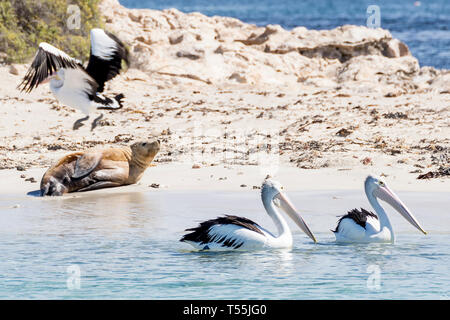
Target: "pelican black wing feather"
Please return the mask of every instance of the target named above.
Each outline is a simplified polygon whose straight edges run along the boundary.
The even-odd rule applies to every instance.
[[[377,215],[373,213],[362,208],[360,209],[362,210],[354,209],[350,211],[339,219],[338,222],[336,229],[331,231],[335,232],[338,232],[339,226],[342,220],[347,218],[351,219],[357,224],[364,228],[366,227],[367,218],[370,217],[374,217],[372,218],[378,219]]]
[[[216,225],[228,225],[230,224],[242,227],[261,234],[264,235],[260,228],[258,224],[249,219],[241,217],[231,215],[227,215],[214,219],[208,220],[200,223],[198,227],[187,229],[184,231],[192,231],[184,236],[179,241],[189,241],[198,243],[202,245],[207,244],[213,242],[220,243],[224,246],[229,247],[239,248],[243,243],[231,238],[224,235],[223,236],[211,235],[209,232],[212,227]]]
[[[80,67],[81,65],[79,61],[70,57],[63,52],[45,43],[41,43],[31,65],[22,81],[18,87],[20,90],[29,93],[52,74],[62,68],[70,68],[74,69]]]
[[[103,92],[105,82],[106,82],[112,79],[120,73],[122,66],[122,59],[129,66],[129,52],[121,40],[114,35],[106,31],[101,30],[100,32],[104,32],[104,37],[94,37],[94,33],[91,32],[91,52],[88,64],[86,68],[87,73],[99,84],[98,92]],[[96,43],[101,46],[102,45],[97,43],[105,39],[105,37],[109,37],[109,41],[113,41],[114,45],[110,46],[107,50],[107,57],[101,55],[95,52]],[[103,53],[106,53],[104,50]]]

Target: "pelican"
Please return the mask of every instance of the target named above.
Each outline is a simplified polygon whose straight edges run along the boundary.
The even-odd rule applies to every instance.
[[[281,214],[275,206],[282,208],[287,214],[300,228],[304,232],[316,243],[316,239],[302,218],[282,190],[281,186],[278,182],[266,179],[263,184],[261,190],[261,196],[264,207],[268,214],[272,219],[277,228],[278,236],[276,236],[256,223],[246,218],[231,215],[227,215],[200,223],[198,227],[184,230],[191,232],[184,235],[180,240],[187,243],[200,250],[213,250],[217,251],[226,250],[251,250],[269,248],[291,248],[293,242],[292,235],[287,223]]]
[[[403,202],[398,197],[381,179],[369,175],[365,181],[365,192],[370,203],[375,210],[376,214],[361,208],[361,210],[353,209],[339,219],[336,229],[331,231],[334,232],[337,242],[343,242],[364,243],[375,242],[394,243],[395,237],[393,229],[386,213],[379,203],[378,199],[382,200],[389,204],[405,218],[409,222],[421,232],[426,233],[413,215]]]
[[[73,129],[76,130],[82,126],[82,122],[89,119],[89,113],[94,109],[118,109],[122,107],[123,94],[116,95],[113,99],[102,95],[105,83],[119,74],[122,66],[122,59],[128,64],[128,51],[121,41],[109,32],[97,28],[91,30],[91,54],[86,68],[84,68],[80,61],[71,57],[64,52],[45,42],[41,42],[32,63],[18,89],[29,93],[40,84],[50,82],[50,89],[58,101],[63,104],[81,111],[86,116],[74,122]],[[103,113],[92,122],[91,130],[93,130],[103,115]]]

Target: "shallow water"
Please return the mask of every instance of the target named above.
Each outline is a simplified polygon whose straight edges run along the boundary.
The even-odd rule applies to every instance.
[[[131,8],[146,8],[157,9],[176,8],[184,12],[198,11],[209,16],[217,15],[235,17],[245,22],[263,26],[269,24],[278,24],[288,29],[303,25],[309,29],[331,29],[345,24],[366,25],[368,16],[366,12],[369,5],[378,5],[380,9],[381,27],[390,31],[392,35],[406,43],[414,56],[418,58],[421,66],[432,66],[439,68],[450,69],[450,56],[449,52],[450,42],[450,6],[447,0],[428,0],[424,1],[406,0],[376,0],[341,0],[337,1],[329,0],[285,0],[281,1],[267,0],[250,0],[244,1],[234,0],[120,0],[121,5]],[[416,2],[420,2],[420,6],[413,5]]]
[[[448,213],[449,193],[398,193],[429,233],[426,237],[413,228],[398,214],[388,208],[397,239],[395,244],[339,245],[334,243],[334,235],[328,230],[335,227],[337,216],[356,206],[369,207],[362,191],[292,192],[288,194],[320,242],[314,245],[293,223],[289,223],[294,233],[294,246],[291,250],[230,253],[192,252],[189,246],[178,241],[185,228],[192,227],[199,222],[225,213],[243,215],[272,230],[273,224],[264,211],[257,191],[235,192],[176,192],[170,191],[128,192],[126,188],[116,193],[88,193],[70,197],[44,199],[30,196],[0,196],[0,299],[96,299],[101,298],[126,299],[394,299],[450,299],[450,217]],[[69,274],[70,270],[80,270],[80,276]]]

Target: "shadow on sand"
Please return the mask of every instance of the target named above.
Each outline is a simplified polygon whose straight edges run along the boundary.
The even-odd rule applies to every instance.
[[[40,190],[33,190],[35,191],[31,191],[27,193],[27,196],[37,197],[41,197]]]

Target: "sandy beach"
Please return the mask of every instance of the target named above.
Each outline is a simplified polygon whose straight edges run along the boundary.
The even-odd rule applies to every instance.
[[[167,9],[169,1],[99,1],[74,1],[87,19],[78,32],[64,26],[65,1],[44,0],[38,1],[12,1],[0,6],[0,32],[7,34],[8,43],[0,33],[0,284],[0,299],[149,299],[253,301],[319,299],[450,299],[450,217],[448,210],[450,187],[450,71],[448,67],[448,8],[444,0],[384,2],[369,7],[381,9],[383,28],[369,28],[364,19],[369,11],[364,2],[322,2],[228,1],[209,3],[203,1],[175,2],[178,9]],[[48,41],[80,59],[88,54],[88,43],[92,40],[93,68],[87,76],[77,62],[45,44],[36,57],[47,70],[37,71],[29,84],[53,74],[49,64],[68,65],[50,83],[57,96],[73,107],[59,103],[46,83],[25,94],[17,89],[33,60],[23,61],[36,39]],[[85,115],[75,108],[112,104],[95,93],[107,73],[116,71],[128,56],[130,64],[106,84],[103,94],[109,98],[124,94],[122,109],[91,111],[85,125],[73,131],[73,123]],[[116,149],[77,158],[70,157],[44,178],[44,191],[54,195],[83,188],[122,184],[118,187],[41,197],[40,182],[47,169],[68,153],[108,147]],[[31,9],[38,20],[23,20],[23,9]],[[160,8],[164,10],[130,9],[122,5]],[[102,113],[103,117],[93,131],[90,123]],[[367,175],[380,176],[386,183],[372,178]],[[162,311],[175,314],[183,308]],[[281,183],[264,181],[269,176]]]
[[[419,180],[418,175],[448,168],[450,147],[450,71],[419,66],[417,61],[397,39],[389,39],[389,31],[348,26],[341,30],[321,31],[322,37],[317,38],[317,31],[297,28],[289,32],[277,26],[258,27],[225,17],[207,17],[197,13],[184,14],[176,10],[130,10],[120,6],[117,1],[103,1],[106,25],[129,45],[132,56],[130,68],[108,83],[107,94],[125,93],[125,106],[122,110],[104,112],[105,116],[93,132],[88,124],[75,132],[71,124],[83,115],[79,112],[59,104],[45,84],[29,94],[21,93],[17,88],[29,65],[0,66],[0,175],[2,182],[0,192],[27,192],[38,189],[42,173],[57,159],[70,152],[89,148],[129,144],[134,141],[160,139],[162,143],[160,152],[140,183],[142,189],[156,183],[161,189],[180,190],[238,190],[257,187],[268,173],[281,181],[291,190],[335,189],[360,189],[366,174],[382,175],[395,189],[415,191],[450,191],[450,176]],[[329,58],[330,42],[342,41],[342,47],[353,41],[358,42],[346,49],[353,58]],[[316,49],[307,54],[299,55],[296,41],[303,41]],[[211,29],[215,24],[222,27],[221,37],[210,35]],[[377,46],[384,46],[384,50],[376,51]],[[195,29],[202,37],[193,36]],[[298,51],[287,50],[289,45]],[[210,69],[215,62],[217,69]]]

